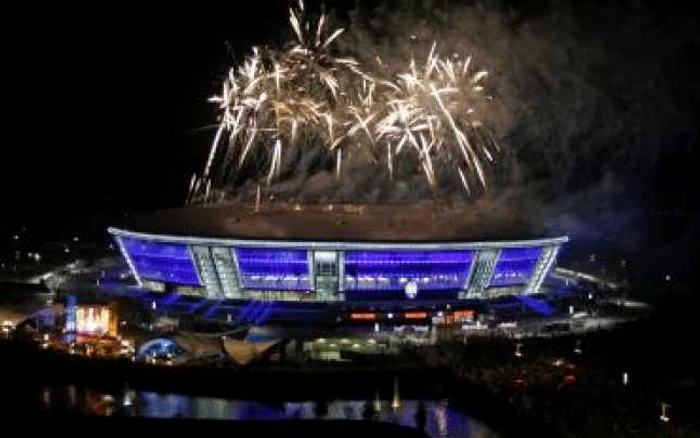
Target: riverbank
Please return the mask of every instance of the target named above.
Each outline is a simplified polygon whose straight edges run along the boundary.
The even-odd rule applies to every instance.
[[[38,349],[32,344],[13,341],[0,342],[0,357],[8,358],[6,370],[13,376],[7,387],[6,400],[12,400],[14,409],[26,416],[27,412],[45,414],[40,410],[45,403],[41,398],[48,388],[89,388],[107,393],[122,394],[127,390],[148,391],[164,394],[180,394],[186,396],[218,397],[226,399],[254,400],[261,403],[282,404],[295,401],[304,402],[311,400],[323,403],[335,400],[352,400],[375,402],[379,396],[387,407],[392,402],[397,384],[401,400],[438,400],[455,397],[465,397],[464,386],[456,386],[448,370],[443,367],[427,367],[417,364],[397,364],[381,366],[333,363],[308,363],[293,365],[260,367],[247,370],[234,370],[229,368],[175,367],[149,365],[130,362],[72,356]],[[518,436],[526,427],[513,418],[503,422],[505,412],[497,411],[489,412],[494,403],[481,400],[477,393],[465,393],[468,398],[476,397],[477,403],[466,405],[458,401],[449,403],[462,412],[487,425],[501,437]],[[464,407],[474,408],[477,414],[473,415]]]
[[[396,364],[372,365],[315,362],[279,365],[268,365],[240,370],[219,366],[176,366],[152,365],[124,360],[88,358],[39,349],[34,344],[17,341],[0,341],[0,357],[5,358],[4,369],[13,376],[11,385],[17,387],[20,392],[24,386],[35,386],[43,384],[75,384],[107,389],[122,389],[126,385],[135,388],[153,391],[205,396],[246,398],[266,400],[329,399],[336,398],[373,399],[377,391],[391,395],[394,379],[399,379],[402,394],[441,397],[449,383],[449,373],[446,367],[421,367],[409,364]]]

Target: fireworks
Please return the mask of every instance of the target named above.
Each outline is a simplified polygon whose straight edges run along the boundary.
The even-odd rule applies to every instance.
[[[375,128],[376,142],[384,144],[387,150],[387,166],[391,175],[394,159],[412,150],[418,157],[422,171],[431,186],[437,186],[436,167],[454,167],[464,188],[469,194],[470,190],[468,175],[473,175],[482,187],[487,187],[482,159],[493,160],[492,148],[497,149],[498,145],[484,129],[482,133],[481,122],[476,118],[475,104],[484,98],[483,81],[488,72],[481,70],[474,72],[470,69],[471,58],[451,60],[440,58],[434,43],[424,65],[418,66],[415,59],[411,59],[409,70],[399,74],[394,82],[384,83],[388,91],[381,97],[385,108],[383,116],[377,121]]]
[[[336,176],[340,178],[349,153],[356,151],[385,167],[393,180],[398,161],[416,159],[427,182],[433,187],[438,187],[438,173],[452,169],[468,194],[472,183],[487,187],[483,160],[492,161],[498,145],[476,117],[478,104],[486,99],[483,82],[488,73],[472,69],[471,58],[444,59],[439,55],[434,44],[422,66],[411,58],[407,70],[398,74],[386,73],[383,68],[368,74],[354,58],[334,56],[333,42],[342,35],[343,29],[330,30],[328,16],[322,15],[314,22],[305,18],[304,4],[300,1],[296,8],[290,8],[290,24],[296,39],[286,50],[278,51],[257,48],[238,66],[231,69],[223,83],[221,94],[210,98],[220,110],[219,125],[201,178],[191,179],[189,201],[204,190],[207,198],[212,186],[225,186],[251,161],[256,174],[264,175],[267,185],[280,176],[286,157],[297,157],[306,150],[320,150],[334,157]]]

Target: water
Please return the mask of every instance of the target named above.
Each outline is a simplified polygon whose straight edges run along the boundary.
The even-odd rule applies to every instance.
[[[170,418],[236,420],[331,419],[362,420],[368,402],[379,411],[376,420],[394,423],[410,427],[416,427],[415,415],[422,401],[426,410],[426,431],[431,437],[448,438],[500,438],[498,434],[480,422],[471,418],[446,400],[403,400],[397,409],[391,408],[391,400],[350,400],[275,402],[202,397],[129,390],[119,394],[80,388],[70,385],[62,387],[46,386],[41,392],[39,402],[42,408],[95,415],[121,415],[154,418]]]

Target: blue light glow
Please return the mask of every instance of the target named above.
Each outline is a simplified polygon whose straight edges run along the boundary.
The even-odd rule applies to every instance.
[[[540,247],[531,247],[527,248],[507,248],[502,250],[495,268],[492,279],[489,284],[490,287],[510,286],[513,285],[526,284],[532,275],[536,266],[542,250]]]
[[[518,297],[520,301],[524,304],[530,309],[542,316],[546,316],[548,317],[553,315],[556,313],[556,309],[554,308],[545,301],[536,299],[530,296],[524,295]]]
[[[474,251],[346,251],[345,256],[345,290],[350,291],[403,291],[408,282],[415,282],[420,290],[459,290],[464,287],[474,256]]]
[[[307,291],[312,289],[310,280],[308,254],[305,250],[257,248],[235,248],[241,277],[241,281],[243,289],[269,291]]]
[[[200,281],[198,277],[187,244],[163,243],[127,237],[122,237],[122,242],[125,250],[131,259],[136,270],[141,278],[174,284],[200,286]]]

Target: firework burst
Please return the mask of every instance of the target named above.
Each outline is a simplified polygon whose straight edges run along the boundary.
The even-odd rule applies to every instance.
[[[336,119],[337,108],[342,108],[342,90],[357,77],[369,78],[360,71],[355,60],[333,56],[330,50],[332,42],[342,33],[343,29],[329,30],[327,15],[321,15],[315,23],[303,18],[304,6],[301,0],[296,8],[290,8],[290,23],[296,39],[287,50],[277,52],[255,48],[240,66],[232,68],[223,82],[222,92],[209,100],[219,106],[220,120],[201,178],[195,178],[189,187],[192,195],[212,179],[212,169],[217,168],[216,182],[225,182],[255,154],[267,161],[267,182],[278,176],[282,165],[283,149],[320,146],[335,150],[342,139],[342,123]]]
[[[487,75],[486,71],[472,69],[471,57],[450,59],[440,58],[434,43],[424,64],[419,66],[415,59],[411,59],[408,70],[397,75],[395,80],[380,82],[385,90],[380,97],[383,108],[374,128],[375,142],[386,148],[386,160],[389,173],[393,178],[393,161],[411,152],[417,156],[422,171],[431,187],[437,186],[437,168],[454,168],[465,190],[470,193],[470,178],[483,187],[487,187],[483,160],[493,161],[493,153],[499,147],[477,116],[476,106],[486,99],[483,82]]]
[[[485,99],[483,81],[487,75],[486,71],[473,69],[470,58],[442,59],[433,46],[422,66],[412,58],[406,70],[397,74],[388,74],[381,68],[371,74],[365,73],[354,58],[334,56],[331,48],[344,29],[330,29],[328,17],[322,13],[315,22],[305,18],[303,2],[290,10],[289,20],[295,39],[285,50],[278,51],[256,48],[240,65],[230,69],[219,94],[210,99],[220,109],[219,124],[201,178],[193,177],[187,202],[204,193],[207,198],[211,188],[227,185],[246,164],[252,161],[258,172],[269,184],[280,175],[286,157],[305,150],[321,150],[334,156],[336,176],[340,179],[346,155],[356,150],[376,164],[385,164],[389,175],[393,180],[397,162],[408,160],[410,155],[417,158],[421,172],[432,187],[438,187],[438,173],[452,168],[468,194],[474,184],[487,188],[483,160],[492,161],[498,146],[476,116],[476,105]]]

